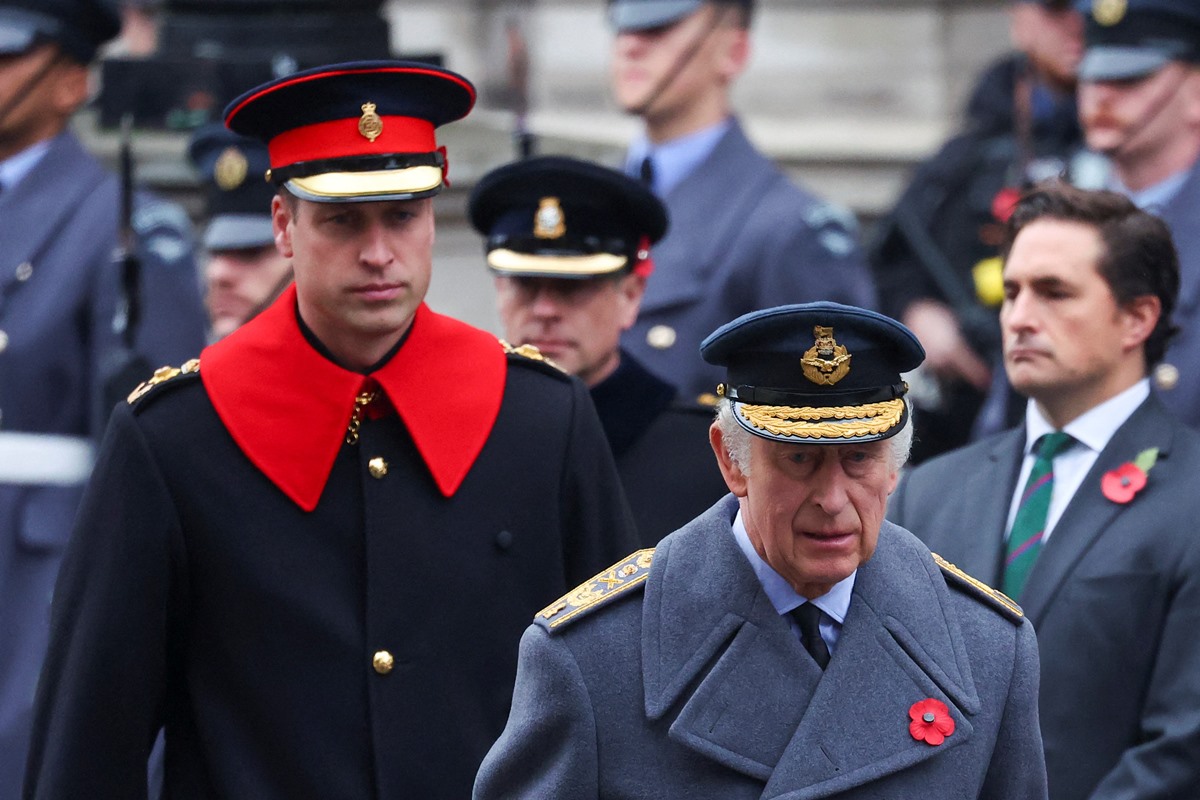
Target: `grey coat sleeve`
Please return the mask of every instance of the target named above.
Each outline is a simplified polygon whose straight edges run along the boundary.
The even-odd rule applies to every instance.
[[[573,655],[560,637],[553,637],[540,627],[530,626],[522,637],[512,708],[505,730],[484,759],[474,785],[473,800],[520,800],[540,798],[569,798],[580,800],[599,797],[597,738],[596,724],[587,688]]]
[[[1040,670],[1036,637],[1032,624],[1026,618],[1017,630],[1011,679],[1001,725],[980,800],[1044,800],[1049,796],[1038,710]]]

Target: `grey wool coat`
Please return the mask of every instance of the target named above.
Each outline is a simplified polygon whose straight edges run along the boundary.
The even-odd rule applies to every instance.
[[[507,727],[483,763],[473,791],[475,799],[554,798],[622,800],[634,798],[777,798],[783,800],[916,798],[1031,800],[1047,796],[1037,709],[1038,667],[1035,638],[1030,624],[982,591],[941,570],[928,550],[907,531],[885,522],[874,558],[860,568],[836,652],[823,674],[770,602],[730,531],[738,502],[729,495],[651,551],[641,551],[543,611],[523,636],[513,706]],[[938,746],[910,735],[910,706],[931,697],[945,703],[956,730]]]

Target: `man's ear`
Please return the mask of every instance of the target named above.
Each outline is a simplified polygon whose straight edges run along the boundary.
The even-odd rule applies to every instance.
[[[292,258],[294,254],[292,246],[290,224],[293,219],[293,210],[281,196],[277,195],[272,200],[271,209],[272,223],[275,246],[279,253],[287,258]]]
[[[1139,295],[1123,305],[1121,311],[1124,324],[1124,333],[1122,339],[1123,346],[1129,351],[1143,346],[1153,331],[1161,315],[1161,299],[1155,295]]]
[[[621,278],[618,288],[621,301],[620,316],[620,331],[628,331],[636,321],[646,286],[646,278],[641,275],[631,273]]]
[[[723,431],[715,421],[709,428],[709,439],[723,477],[728,488],[735,496],[741,498],[747,496],[747,479],[745,474],[742,470],[733,460],[725,444]]]

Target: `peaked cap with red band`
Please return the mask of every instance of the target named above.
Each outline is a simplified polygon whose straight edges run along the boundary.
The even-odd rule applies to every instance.
[[[357,394],[369,386],[378,386],[401,418],[440,491],[448,498],[456,492],[485,445],[499,413],[507,374],[507,355],[496,337],[419,305],[410,333],[396,354],[380,369],[368,376],[344,369],[318,353],[303,336],[296,319],[296,289],[292,285],[269,308],[224,339],[201,352],[201,378],[215,410],[239,448],[283,493],[307,512],[316,508],[345,437]]]
[[[524,277],[585,278],[618,273],[627,269],[647,277],[652,270],[649,247],[667,232],[667,213],[663,203],[642,184],[621,173],[593,163],[562,156],[545,156],[514,162],[495,169],[479,180],[469,200],[469,214],[473,227],[486,237],[487,264],[497,274]]]
[[[318,202],[350,202],[415,199],[435,195],[444,183],[447,167],[444,148],[437,146],[434,128],[466,116],[477,98],[473,85],[464,77],[432,65],[399,61],[369,61],[330,65],[295,73],[258,87],[235,99],[225,110],[225,125],[235,132],[266,142],[270,157],[270,179],[303,199]]]

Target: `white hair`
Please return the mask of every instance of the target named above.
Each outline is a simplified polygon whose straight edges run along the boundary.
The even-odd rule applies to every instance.
[[[736,420],[732,401],[723,397],[717,404],[716,422],[721,431],[723,444],[731,460],[745,476],[750,474],[751,434]],[[905,399],[909,413],[903,425],[898,432],[888,439],[891,466],[898,471],[904,466],[910,456],[913,432],[911,407]]]

